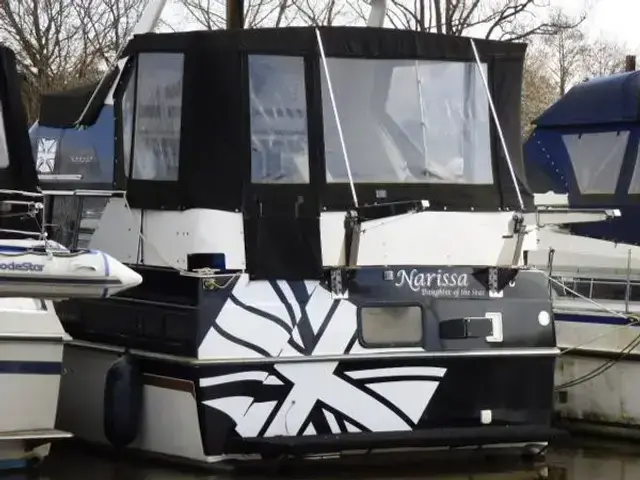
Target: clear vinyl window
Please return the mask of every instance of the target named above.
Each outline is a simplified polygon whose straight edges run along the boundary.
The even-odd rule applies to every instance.
[[[9,154],[8,147],[7,138],[4,119],[4,112],[2,104],[0,102],[0,168],[6,168],[9,164]]]
[[[171,53],[143,53],[137,57],[137,76],[134,135],[133,142],[133,162],[132,175],[133,179],[166,181],[176,181],[178,177],[180,152],[180,138],[182,110],[184,55]]]
[[[309,158],[304,58],[303,57],[263,55],[249,55],[250,114],[251,130],[251,177],[253,183],[301,184],[309,182]]]
[[[594,133],[567,134],[562,136],[563,141],[568,153],[579,189],[582,194],[614,194],[616,188],[629,136],[629,131],[611,131]],[[633,189],[633,179],[631,185]]]
[[[490,119],[488,102],[479,69],[475,63],[446,61],[383,60],[328,58],[327,64],[354,183],[405,183],[493,184],[490,138]],[[327,181],[337,183],[348,182],[347,169],[338,131],[336,117],[329,93],[326,71],[321,67],[325,154]],[[487,76],[487,64],[481,64],[483,71]]]
[[[135,89],[137,70],[137,66],[134,62],[131,74],[127,82],[127,84],[122,96],[120,111],[122,134],[123,159],[124,173],[128,178],[131,174],[131,161],[133,141],[133,133],[135,105]]]

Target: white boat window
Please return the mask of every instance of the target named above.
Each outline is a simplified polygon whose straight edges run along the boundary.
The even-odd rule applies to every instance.
[[[488,102],[479,70],[475,63],[443,61],[383,60],[328,58],[327,63],[354,182],[406,183],[493,184],[490,136],[490,119]],[[327,182],[348,182],[345,162],[324,70],[321,75],[326,167]],[[486,64],[481,65],[487,75]]]
[[[182,109],[183,75],[184,54],[154,53],[139,54],[137,61],[138,68],[136,98],[135,127],[133,154],[133,178],[144,180],[174,181],[178,179],[180,148],[180,136]]]
[[[582,194],[613,194],[615,191],[629,136],[629,131],[611,131],[607,132],[572,134],[563,135],[563,141],[568,153],[579,189]]]
[[[630,301],[640,301],[640,282],[633,280],[628,281],[620,279],[592,278],[570,278],[554,277],[558,282],[562,283],[565,287],[555,284],[553,288],[559,297],[574,299],[580,299],[581,297],[574,295],[573,291],[588,299],[601,300],[612,300],[624,302],[628,295]],[[572,290],[572,292],[565,288]]]
[[[122,97],[120,114],[121,116],[122,128],[123,165],[125,174],[128,178],[131,173],[130,165],[131,165],[132,144],[133,140],[133,128],[135,92],[136,67],[134,63],[134,67],[132,71],[125,90]]]
[[[3,111],[2,105],[0,102],[0,168],[6,168],[9,164],[9,156],[7,140],[6,135],[5,125],[3,116],[4,112]]]
[[[421,345],[423,333],[422,308],[416,306],[397,306],[375,307],[360,307],[360,336],[364,347],[372,347],[412,346]]]
[[[309,159],[305,78],[304,61],[302,57],[263,55],[249,55],[249,61],[252,182],[261,183],[299,184],[309,182]]]

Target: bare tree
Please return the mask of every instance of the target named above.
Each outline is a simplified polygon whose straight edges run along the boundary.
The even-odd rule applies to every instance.
[[[279,27],[291,25],[295,18],[295,13],[293,9],[294,0],[246,0],[245,5],[244,27],[248,28],[267,27]],[[184,7],[190,19],[203,28],[210,30],[225,28],[226,22],[226,0],[181,0],[180,4]]]
[[[532,45],[529,49],[525,64],[523,76],[523,84],[521,118],[521,128],[523,139],[528,137],[533,129],[532,122],[548,108],[558,97],[556,84],[549,74],[545,51],[536,45]]]
[[[125,41],[134,23],[139,17],[142,0],[3,0],[0,3],[0,39],[15,50],[23,79],[23,92],[28,113],[31,120],[37,115],[40,93],[69,87],[95,80]]]
[[[584,14],[570,24],[558,22],[556,18],[546,15],[550,7],[550,0],[391,0],[390,8],[387,16],[390,24],[395,28],[409,29],[455,35],[481,34],[486,38],[517,41],[526,39],[533,36],[554,34],[560,30],[570,29],[580,24],[584,19]],[[354,8],[358,13],[361,9]],[[355,4],[360,0],[354,0]]]
[[[87,40],[88,44],[87,52],[92,54],[98,59],[106,63],[112,62],[128,41],[131,33],[139,19],[147,0],[74,0],[74,6],[81,23],[82,38]]]
[[[584,60],[589,50],[584,33],[578,28],[566,28],[558,31],[556,34],[547,36],[543,40],[548,61],[548,69],[557,86],[558,94],[561,96],[565,94],[568,88],[578,78],[583,75],[583,66]],[[552,18],[559,24],[570,24],[574,21],[561,11],[555,11]]]
[[[359,19],[354,15],[350,4],[343,0],[325,0],[321,1],[313,0],[291,0],[299,16],[300,21],[307,25],[325,25],[329,26],[337,24],[349,24]]]
[[[601,38],[599,38],[589,44],[583,63],[583,73],[586,78],[591,78],[610,75],[624,70],[625,56],[625,47],[614,42]]]

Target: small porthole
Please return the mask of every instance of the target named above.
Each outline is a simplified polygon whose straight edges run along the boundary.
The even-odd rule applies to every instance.
[[[422,309],[418,306],[368,306],[360,308],[360,338],[363,346],[372,347],[417,346],[421,345],[423,333]]]

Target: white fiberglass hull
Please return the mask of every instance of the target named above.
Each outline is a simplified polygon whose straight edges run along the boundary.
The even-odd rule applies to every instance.
[[[62,358],[65,335],[51,303],[27,298],[2,298],[0,302],[0,389],[2,393],[0,397],[0,470],[26,467],[31,461],[40,459],[48,454],[50,442],[57,439],[68,438],[72,434],[54,429],[62,369]]]
[[[625,285],[633,284],[634,292],[640,279],[640,247],[575,235],[565,230],[554,228],[546,228],[540,230],[538,250],[528,252],[528,264],[540,269],[549,270],[553,277],[569,288],[564,291],[558,282],[554,285],[557,294],[553,302],[558,347],[563,351],[556,363],[555,381],[556,389],[555,412],[564,425],[575,431],[579,431],[640,438],[640,392],[636,387],[640,382],[640,350],[633,347],[628,355],[622,355],[624,349],[640,337],[640,327],[627,325],[631,321],[624,313],[628,306],[631,314],[640,314],[640,306],[635,308],[625,295]],[[597,287],[619,285],[605,294]],[[591,299],[580,298],[576,293]]]
[[[564,350],[569,349],[559,357],[556,366],[555,384],[558,390],[555,409],[562,422],[574,431],[603,434],[636,439],[640,438],[640,391],[636,388],[640,383],[640,347],[627,348],[640,342],[640,324],[630,326],[624,318],[583,305],[582,310],[568,306],[556,308],[556,329],[559,347]],[[610,309],[618,310],[611,301]],[[626,355],[622,355],[626,348],[630,352]],[[567,382],[578,383],[573,386]]]

